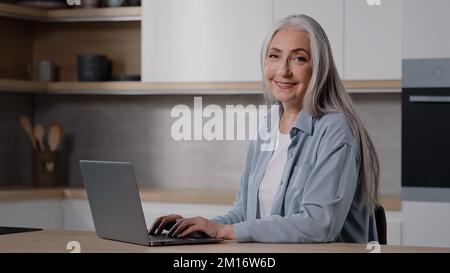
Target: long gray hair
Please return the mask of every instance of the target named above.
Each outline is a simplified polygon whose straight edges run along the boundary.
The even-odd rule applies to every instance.
[[[292,15],[281,19],[274,26],[267,36],[262,48],[261,55],[261,60],[263,76],[266,56],[269,46],[275,34],[280,30],[286,27],[293,27],[306,32],[309,37],[311,50],[312,70],[313,70],[311,78],[303,99],[303,108],[313,116],[318,117],[324,114],[334,112],[344,113],[359,147],[357,154],[360,164],[358,178],[361,183],[364,201],[368,208],[372,210],[379,204],[379,161],[373,144],[359,116],[355,110],[352,101],[343,84],[340,78],[333,59],[331,47],[327,35],[319,23],[309,16],[303,15]],[[269,105],[277,103],[271,92],[266,88],[265,80],[263,80],[263,85],[266,101]]]

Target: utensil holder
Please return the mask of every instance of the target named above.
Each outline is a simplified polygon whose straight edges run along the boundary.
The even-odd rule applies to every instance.
[[[32,157],[33,161],[32,168],[32,174],[33,184],[37,187],[46,187],[55,186],[58,181],[59,177],[60,161],[60,153],[57,151],[54,152],[50,151],[33,151]]]

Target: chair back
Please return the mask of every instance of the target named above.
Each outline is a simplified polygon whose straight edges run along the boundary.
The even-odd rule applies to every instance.
[[[378,238],[378,242],[381,244],[386,245],[387,243],[387,227],[385,211],[383,206],[382,205],[378,205],[375,209],[374,214],[375,212],[375,218],[377,230]]]

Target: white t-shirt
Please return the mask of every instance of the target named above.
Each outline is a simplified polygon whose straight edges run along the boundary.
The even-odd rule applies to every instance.
[[[258,197],[259,201],[260,217],[265,218],[270,215],[271,210],[275,195],[277,193],[281,180],[282,175],[287,159],[288,152],[288,148],[291,143],[290,135],[278,132],[277,139],[277,144],[272,156],[267,166],[267,168],[261,182],[259,189]]]

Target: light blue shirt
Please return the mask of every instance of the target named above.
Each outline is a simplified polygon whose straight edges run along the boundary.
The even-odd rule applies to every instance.
[[[288,156],[285,166],[269,217],[262,219],[259,214],[258,195],[259,186],[273,152],[261,148],[262,142],[260,136],[248,143],[244,169],[241,177],[240,188],[237,194],[233,209],[225,215],[216,217],[210,220],[224,224],[233,224],[237,242],[305,243],[334,242],[364,243],[377,240],[376,227],[373,212],[368,210],[363,201],[361,186],[358,177],[359,163],[357,157],[357,144],[344,114],[340,113],[328,113],[316,119],[302,109],[290,134],[292,142],[288,149]]]

